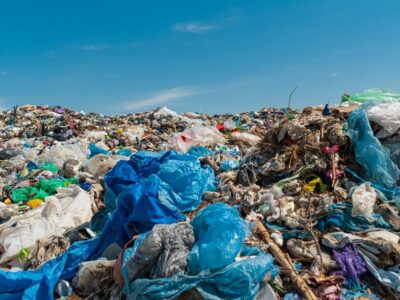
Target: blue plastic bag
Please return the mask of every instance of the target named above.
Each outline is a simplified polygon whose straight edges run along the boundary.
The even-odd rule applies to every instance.
[[[353,217],[351,212],[352,212],[352,203],[336,203],[331,205],[330,204],[328,215],[318,221],[317,227],[321,232],[325,232],[329,228],[336,227],[348,232],[355,232],[365,230],[369,228],[384,228],[389,229],[392,227],[384,219],[380,214],[373,213],[374,220],[370,222],[365,218],[361,216]]]
[[[240,165],[239,161],[235,160],[223,160],[221,163],[220,167],[221,171],[225,172],[228,171],[237,169],[241,166]]]
[[[90,154],[89,153],[89,158],[91,158],[99,154],[103,154],[107,155],[108,153],[108,151],[100,147],[95,144],[91,143],[89,146],[89,150]]]
[[[351,113],[348,122],[349,127],[348,134],[350,137],[354,148],[356,161],[363,167],[363,177],[367,180],[384,187],[388,189],[394,189],[400,173],[398,168],[395,163],[391,160],[389,152],[383,147],[378,139],[374,136],[365,111],[361,109],[357,109]]]
[[[182,292],[187,291],[193,288],[197,289],[204,299],[235,299],[247,300],[254,299],[259,289],[259,284],[268,274],[271,279],[278,274],[278,269],[274,264],[272,256],[263,252],[257,248],[253,248],[243,245],[240,257],[250,257],[245,259],[231,263],[225,267],[211,272],[205,272],[195,275],[189,275],[183,274],[174,276],[169,278],[144,279],[138,279],[126,285],[125,290],[128,299],[146,300],[155,299],[176,299]]]
[[[190,211],[198,207],[201,201],[202,194],[206,191],[211,191],[215,190],[215,177],[213,171],[208,167],[202,167],[198,159],[195,156],[178,154],[172,151],[157,153],[142,151],[133,155],[129,161],[119,161],[113,169],[107,173],[104,180],[106,188],[105,199],[105,205],[113,210],[116,206],[116,202],[117,196],[131,185],[136,183],[145,179],[151,180],[159,185],[158,194],[158,200],[172,211],[183,212]]]
[[[197,214],[191,223],[193,227],[196,242],[190,252],[188,258],[188,266],[191,274],[197,274],[204,270],[213,269],[224,267],[232,263],[241,250],[242,243],[248,232],[248,226],[246,222],[240,218],[238,210],[224,203],[216,203],[208,206]]]
[[[132,153],[133,152],[129,149],[122,149],[118,150],[115,154],[117,155],[126,156],[130,156]]]
[[[193,146],[187,151],[186,155],[187,154],[197,157],[211,156],[213,153],[210,149],[204,146]]]

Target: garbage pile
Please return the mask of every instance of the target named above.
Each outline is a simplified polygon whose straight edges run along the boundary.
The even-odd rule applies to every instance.
[[[27,105],[0,112],[0,299],[361,299],[400,299],[400,190],[398,186],[400,159],[400,95],[389,90],[373,89],[351,96],[345,94],[339,106],[306,107],[302,110],[265,108],[259,111],[231,115],[179,114],[164,107],[149,112],[115,116],[73,111],[67,108]]]

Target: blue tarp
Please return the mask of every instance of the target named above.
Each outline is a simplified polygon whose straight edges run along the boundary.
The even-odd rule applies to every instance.
[[[99,258],[107,247],[115,242],[122,246],[131,239],[133,232],[141,233],[149,230],[156,224],[168,224],[183,220],[184,216],[179,213],[179,209],[172,210],[158,200],[159,191],[166,187],[160,184],[161,179],[156,175],[165,163],[175,162],[186,166],[185,162],[199,167],[197,176],[192,172],[186,176],[185,183],[193,186],[202,185],[206,191],[210,178],[203,174],[207,174],[214,179],[214,175],[210,169],[202,169],[197,159],[189,155],[181,155],[171,151],[162,153],[140,152],[132,156],[129,161],[120,161],[106,176],[107,192],[112,191],[112,194],[108,193],[108,202],[114,205],[114,211],[109,210],[108,214],[104,214],[107,219],[101,234],[97,237],[90,240],[75,243],[67,250],[65,254],[48,262],[36,271],[6,272],[0,270],[0,299],[53,299],[53,288],[60,279],[71,279],[79,269],[79,264],[85,261],[92,260]],[[197,186],[193,191],[187,190],[178,192],[180,198],[185,200],[190,199],[199,204],[201,200],[200,190]],[[188,207],[191,203],[185,202]]]

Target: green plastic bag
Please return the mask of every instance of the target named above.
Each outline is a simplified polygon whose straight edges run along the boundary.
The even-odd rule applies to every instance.
[[[341,105],[346,102],[354,102],[362,104],[373,100],[378,101],[400,101],[400,94],[391,90],[387,89],[376,88],[374,89],[369,89],[357,94],[353,95],[354,96],[344,95],[342,96],[342,100],[340,104]]]
[[[50,171],[54,173],[57,173],[58,172],[58,168],[57,168],[56,164],[48,162],[46,162],[42,164],[37,168],[44,170]]]
[[[45,198],[56,193],[59,187],[66,187],[72,184],[75,184],[79,181],[75,178],[63,179],[50,179],[48,180],[41,178],[38,183],[34,186],[30,186],[28,187],[15,189],[12,193],[11,196],[12,201],[15,203],[28,201],[34,199],[38,199],[45,200]]]

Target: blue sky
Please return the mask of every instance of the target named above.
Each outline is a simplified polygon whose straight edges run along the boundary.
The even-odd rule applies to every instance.
[[[343,93],[355,93],[368,88],[379,87],[400,90],[400,0],[335,0],[219,1],[215,0],[105,1],[98,0],[38,1],[0,1],[0,107],[9,107],[15,104],[43,104],[68,106],[76,110],[94,111],[109,114],[142,111],[165,105],[179,112],[190,111],[217,113],[257,110],[265,106],[281,107],[286,105],[289,93],[294,86],[299,86],[293,97],[294,105],[298,107],[338,101]]]

